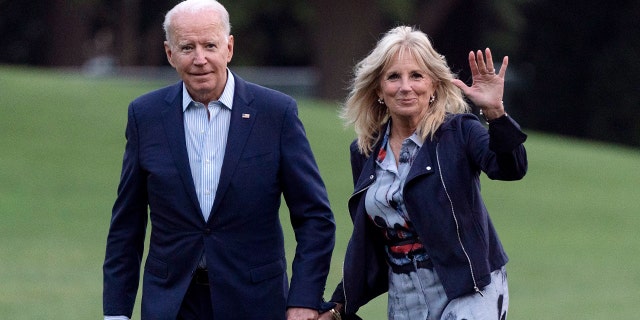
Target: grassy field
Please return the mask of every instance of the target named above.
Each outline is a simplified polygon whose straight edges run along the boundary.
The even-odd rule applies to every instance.
[[[102,261],[111,208],[115,195],[124,143],[124,129],[128,102],[139,94],[164,84],[160,82],[85,78],[78,75],[0,66],[0,252],[0,319],[100,319],[102,312]],[[640,293],[640,193],[640,150],[531,132],[526,145],[529,156],[529,173],[522,182],[483,181],[483,193],[495,224],[511,259],[508,265],[511,297],[510,319],[635,319],[640,312],[638,297]],[[346,201],[352,189],[347,149],[353,136],[352,129],[344,129],[337,116],[337,104],[300,99],[300,113],[326,183],[338,225],[337,244],[328,285],[327,296],[339,280],[344,251],[351,227],[346,211]],[[384,319],[387,298],[383,296],[363,308],[360,313],[366,319]],[[294,241],[287,227],[289,255],[293,252]]]

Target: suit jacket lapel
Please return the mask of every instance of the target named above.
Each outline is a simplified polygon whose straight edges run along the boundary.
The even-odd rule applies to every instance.
[[[230,182],[237,164],[238,163],[251,131],[257,117],[257,110],[249,106],[253,101],[253,96],[247,89],[246,82],[234,73],[235,81],[235,90],[229,129],[224,159],[222,165],[220,178],[210,218],[219,206],[222,199]]]
[[[182,82],[173,86],[165,98],[167,105],[162,112],[162,118],[172,156],[179,172],[184,186],[194,206],[201,217],[203,216],[199,204],[190,167],[186,144],[184,125],[184,115],[182,107]]]

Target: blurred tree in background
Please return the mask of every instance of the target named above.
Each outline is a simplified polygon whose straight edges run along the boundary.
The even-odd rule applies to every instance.
[[[522,116],[518,118],[524,126],[550,132],[640,146],[640,22],[640,2],[634,0],[568,2],[543,0],[530,3],[523,8],[528,28],[522,37],[516,63],[528,65],[523,75],[526,86],[518,89],[516,104],[521,108]]]
[[[229,9],[236,45],[233,66],[313,67],[318,72],[319,82],[316,90],[320,98],[339,101],[344,98],[354,63],[368,53],[385,30],[401,24],[416,26],[432,37],[435,48],[447,57],[449,64],[462,80],[470,81],[467,59],[468,52],[490,46],[496,55],[496,63],[504,55],[510,56],[506,102],[508,111],[525,127],[550,132],[640,146],[640,28],[637,20],[640,15],[640,3],[632,0],[609,1],[595,0],[567,3],[548,0],[499,0],[491,1],[469,0],[411,0],[395,1],[373,0],[274,0],[266,2],[259,0],[220,0]],[[162,44],[164,37],[161,27],[165,12],[179,1],[173,0],[32,0],[16,1],[0,0],[0,63],[56,67],[80,67],[89,64],[111,66],[168,66]]]

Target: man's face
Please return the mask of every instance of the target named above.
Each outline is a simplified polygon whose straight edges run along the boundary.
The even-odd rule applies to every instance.
[[[169,62],[176,70],[184,82],[189,93],[193,99],[206,105],[209,101],[217,100],[223,92],[227,78],[227,65],[231,60],[233,53],[233,36],[227,36],[217,11],[208,10],[194,13],[181,12],[175,15],[171,26],[169,40],[164,43],[165,50]]]

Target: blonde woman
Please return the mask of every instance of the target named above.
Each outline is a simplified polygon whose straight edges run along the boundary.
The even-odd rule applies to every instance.
[[[351,90],[343,109],[344,119],[355,128],[357,138],[351,146],[351,162],[355,189],[348,205],[354,227],[344,260],[343,277],[320,319],[354,318],[358,309],[377,296],[388,291],[388,319],[506,319],[509,298],[505,266],[508,259],[490,219],[480,193],[480,175],[483,171],[489,178],[499,180],[519,180],[527,172],[527,159],[523,144],[527,137],[516,122],[508,116],[502,102],[508,58],[504,57],[500,70],[496,74],[490,50],[470,52],[469,60],[473,81],[471,87],[454,77],[444,57],[436,52],[425,34],[411,27],[401,26],[388,31],[369,55],[357,64]],[[478,118],[471,114],[465,96],[480,108],[488,124],[488,130]]]

